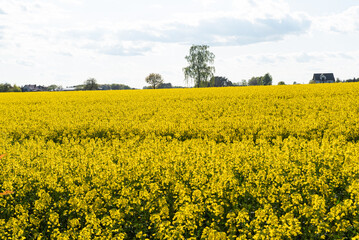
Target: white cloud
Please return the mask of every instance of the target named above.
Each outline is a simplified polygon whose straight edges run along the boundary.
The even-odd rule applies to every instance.
[[[147,52],[151,51],[152,48],[147,46],[137,46],[130,42],[127,42],[127,45],[126,43],[118,44],[112,46],[108,46],[104,47],[101,49],[99,51],[104,54],[118,56],[137,56],[145,54]]]
[[[243,55],[235,59],[241,64],[249,62],[253,64],[257,63],[270,64],[280,65],[286,62],[295,62],[298,64],[308,64],[319,63],[324,61],[333,60],[339,60],[344,61],[351,62],[356,60],[356,58],[352,56],[353,54],[349,52],[340,52],[334,51],[332,52],[301,52],[279,53],[276,54],[272,53],[261,53],[253,55]]]
[[[317,17],[313,16],[313,31],[322,31],[331,32],[329,31],[340,33],[350,33],[359,31],[359,6],[353,6],[346,10],[346,11],[335,14],[326,15],[326,16]]]
[[[209,7],[216,3],[216,0],[196,0],[198,1],[205,7]]]
[[[31,67],[35,65],[31,62],[26,60],[17,60],[16,63],[20,65],[26,66],[27,67]]]
[[[31,81],[39,83],[43,79],[63,81],[70,85],[77,84],[89,76],[98,77],[100,82],[106,79],[126,79],[127,84],[141,87],[145,75],[153,71],[169,74],[165,77],[176,86],[183,83],[182,67],[186,64],[184,59],[190,44],[209,44],[216,55],[215,64],[219,74],[227,76],[232,80],[241,79],[268,72],[273,73],[276,80],[284,80],[287,71],[294,76],[305,79],[315,70],[326,69],[343,74],[356,75],[358,60],[357,40],[359,36],[359,7],[353,0],[349,0],[338,10],[339,1],[328,1],[323,11],[316,15],[317,9],[321,9],[324,0],[316,1],[303,0],[306,4],[296,2],[295,6],[301,6],[300,12],[292,6],[294,1],[280,0],[188,0],[177,1],[155,0],[118,1],[110,0],[96,1],[74,0],[7,0],[1,2],[0,15],[1,74],[15,81]],[[238,63],[243,67],[238,69]]]
[[[145,24],[133,24],[133,27],[128,27],[124,28],[122,24],[111,26],[105,26],[97,25],[90,27],[83,26],[64,30],[58,32],[51,38],[58,44],[72,42],[72,47],[91,49],[101,53],[119,56],[133,56],[145,54],[150,51],[157,44],[176,44],[178,43],[187,45],[196,44],[206,44],[212,46],[235,46],[251,44],[262,42],[268,42],[281,40],[288,35],[295,35],[304,33],[309,29],[311,22],[305,18],[292,17],[287,15],[280,19],[276,18],[260,18],[252,21],[234,17],[215,17],[203,19],[194,24],[190,24],[172,21],[159,23]],[[46,32],[42,34],[50,35]]]
[[[288,2],[284,0],[233,0],[233,5],[238,13],[237,15],[247,19],[268,18],[282,18],[286,16],[290,13],[290,8]]]
[[[3,38],[4,32],[5,27],[0,25],[0,40]]]
[[[119,30],[117,36],[121,39],[131,41],[158,42],[171,43],[182,43],[186,44],[199,43],[205,43],[211,45],[243,45],[252,43],[278,40],[289,34],[299,34],[304,32],[310,27],[310,22],[306,19],[297,19],[287,16],[285,18],[279,19],[270,18],[251,21],[235,18],[226,17],[220,18],[205,19],[201,21],[196,25],[192,25],[180,23],[169,23],[160,28],[148,27],[138,30]]]
[[[148,23],[144,21],[133,22],[129,24],[125,21],[112,23],[107,21],[93,24],[86,24],[87,21],[73,22],[70,26],[67,22],[69,12],[50,1],[45,3],[39,0],[29,1],[20,0],[20,2],[12,2],[6,6],[12,13],[8,20],[11,29],[6,33],[8,41],[18,41],[24,43],[23,39],[43,44],[48,44],[57,49],[66,46],[72,48],[82,48],[93,49],[101,53],[127,56],[138,55],[148,52],[151,48],[148,44],[161,43],[203,44],[226,46],[246,45],[260,42],[275,41],[282,39],[289,34],[299,34],[305,32],[310,26],[309,20],[302,16],[289,16],[288,4],[280,0],[267,0],[263,1],[253,0],[224,0],[221,4],[233,7],[230,11],[224,12],[212,10],[201,15],[193,12],[185,19],[155,21]],[[219,1],[211,0],[197,0],[207,7],[218,6]],[[66,0],[59,1],[64,4],[81,5],[85,2],[81,0],[74,2]],[[124,47],[128,41],[136,45],[148,43],[146,47]],[[164,3],[155,2],[151,6],[165,7]],[[31,48],[34,44],[25,43],[21,45]],[[21,15],[21,19],[16,19],[12,16]],[[90,16],[89,23],[93,22]]]
[[[243,45],[261,42],[276,41],[281,39],[288,34],[299,34],[304,32],[310,27],[310,22],[305,19],[295,19],[287,15],[286,17],[281,19],[267,18],[258,19],[254,21],[250,21],[236,18],[226,18],[208,19],[200,21],[198,25],[192,26],[182,24],[174,25],[176,30],[168,31],[164,31],[161,40],[166,41],[174,42],[176,41],[188,44],[197,43],[205,43],[209,45],[217,45],[228,46]]]

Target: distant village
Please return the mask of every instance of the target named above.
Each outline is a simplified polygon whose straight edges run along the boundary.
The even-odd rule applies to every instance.
[[[20,87],[16,85],[12,85],[7,83],[0,84],[0,92],[32,92],[55,91],[71,91],[94,90],[125,90],[136,89],[124,84],[98,84],[94,78],[92,78],[87,80],[84,84],[80,85],[61,87],[63,86],[53,85],[47,86],[32,84],[28,84]],[[211,81],[207,84],[200,87],[216,87],[239,86],[244,86],[267,85],[272,85],[271,75],[267,74],[262,77],[253,77],[247,81],[248,80],[243,80],[238,83],[233,83],[224,77],[213,77]],[[309,82],[309,84],[330,83],[355,82],[359,82],[359,78],[348,79],[344,80],[336,79],[335,78],[333,73],[315,73],[312,78]],[[181,86],[174,86],[170,83],[162,83],[155,88],[159,89],[180,88],[186,88]],[[268,75],[270,76],[270,82],[263,84],[263,78]],[[154,88],[151,86],[144,86],[143,89],[149,89]],[[277,83],[280,85],[286,85],[286,83],[282,81]],[[300,83],[294,82],[292,84],[298,84]]]
[[[65,87],[54,85],[47,86],[37,85],[26,85],[22,87],[21,88],[22,92],[29,92],[48,91],[77,91],[84,90],[84,85],[70,86]],[[131,89],[129,86],[120,84],[113,84],[113,86],[109,85],[99,85],[97,89],[95,90],[114,90]]]

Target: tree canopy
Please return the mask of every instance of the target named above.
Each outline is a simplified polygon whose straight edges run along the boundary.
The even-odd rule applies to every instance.
[[[163,83],[163,79],[161,75],[157,73],[153,73],[149,74],[146,78],[145,81],[152,86],[153,89],[155,89]]]
[[[211,78],[209,85],[211,87],[220,87],[233,86],[233,83],[226,78],[226,77],[215,76]]]
[[[121,84],[111,84],[111,90],[120,90],[131,89],[131,87],[127,86],[129,85]]]
[[[12,87],[12,85],[8,83],[3,83],[5,84],[0,84],[0,92],[21,92],[21,88],[16,85],[13,85]]]
[[[84,83],[83,90],[97,90],[99,89],[99,85],[97,84],[97,80],[94,78],[91,78],[87,79]]]
[[[268,73],[267,72],[264,76],[256,77],[252,77],[249,81],[248,79],[248,84],[249,86],[258,85],[272,85],[272,80],[273,82],[272,76]]]
[[[215,68],[209,65],[214,63],[215,55],[207,49],[210,47],[206,45],[193,45],[190,49],[189,55],[185,57],[189,65],[183,69],[183,71],[185,76],[185,80],[187,84],[190,79],[194,81],[195,87],[200,87],[204,83],[208,83],[210,79],[214,76]]]

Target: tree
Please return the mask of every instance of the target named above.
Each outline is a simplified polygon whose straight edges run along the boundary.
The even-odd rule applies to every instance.
[[[248,86],[248,84],[247,80],[243,79],[239,84],[239,86]]]
[[[284,81],[280,81],[279,83],[278,81],[278,85],[286,85]]]
[[[208,84],[209,80],[214,76],[215,68],[212,66],[207,65],[209,64],[213,64],[215,56],[213,53],[208,50],[210,46],[204,45],[193,45],[190,49],[190,53],[185,58],[190,65],[184,68],[183,67],[183,71],[185,76],[185,80],[188,84],[189,79],[192,79],[194,81],[195,87],[199,87],[204,85]]]
[[[272,85],[272,80],[273,82],[272,76],[268,73],[267,72],[264,76],[256,77],[252,77],[249,81],[248,79],[248,84],[249,86],[258,85]]]
[[[230,81],[225,77],[220,77],[216,76],[211,78],[209,86],[212,87],[220,87],[229,86],[233,86],[232,82]]]
[[[98,86],[97,82],[95,78],[91,78],[87,79],[84,83],[83,90],[98,90],[99,88],[99,84]]]
[[[160,84],[157,88],[166,89],[174,88],[173,87],[171,83],[164,83]]]
[[[111,90],[111,85],[109,84],[101,84],[103,85],[99,85],[99,89],[102,90]]]
[[[262,78],[262,84],[265,85],[272,85],[272,76],[268,73],[266,73]]]
[[[131,89],[128,85],[122,84],[111,84],[111,89],[114,90],[118,90]]]
[[[21,88],[19,86],[15,85],[14,84],[10,91],[13,92],[22,92]]]
[[[248,86],[251,86],[262,85],[262,81],[261,77],[253,77],[249,80],[248,81]]]
[[[48,87],[48,91],[57,91],[61,90],[62,87],[54,84],[49,86]]]
[[[13,85],[12,87],[12,85],[8,83],[3,83],[5,84],[0,84],[0,92],[20,92],[22,91],[21,88],[16,85]]]
[[[147,83],[151,85],[153,89],[157,89],[155,88],[157,87],[163,83],[163,79],[161,75],[160,74],[152,73],[150,75],[149,73],[149,77],[148,75],[145,80],[146,80]]]
[[[7,83],[3,83],[5,84],[0,84],[0,92],[9,92],[10,91],[12,87],[11,84]]]

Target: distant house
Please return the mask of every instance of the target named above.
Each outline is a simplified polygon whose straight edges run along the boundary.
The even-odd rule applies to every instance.
[[[334,74],[332,73],[317,73],[313,75],[313,81],[316,83],[335,83],[335,81]]]
[[[23,92],[27,92],[42,91],[47,91],[48,89],[48,88],[44,86],[30,85],[26,85],[21,88]]]

